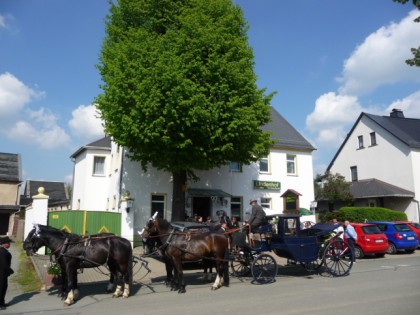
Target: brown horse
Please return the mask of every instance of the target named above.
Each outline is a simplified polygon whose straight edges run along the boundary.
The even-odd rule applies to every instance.
[[[187,261],[196,261],[203,260],[205,264],[215,262],[217,275],[211,290],[216,290],[224,284],[229,286],[228,262],[229,254],[227,238],[223,234],[215,233],[205,233],[177,232],[166,220],[158,218],[151,218],[144,230],[145,235],[157,232],[162,243],[162,249],[167,270],[167,276],[170,277],[170,270],[173,269],[174,273],[174,277],[173,290],[178,290],[178,293],[186,293],[183,273],[182,262]]]

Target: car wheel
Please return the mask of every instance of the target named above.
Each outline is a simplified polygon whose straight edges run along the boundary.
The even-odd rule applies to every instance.
[[[389,241],[387,252],[385,253],[390,254],[396,254],[397,250],[394,244],[390,242]]]
[[[363,258],[364,256],[364,254],[362,250],[359,246],[355,246],[354,250],[355,254],[355,258],[358,259]]]

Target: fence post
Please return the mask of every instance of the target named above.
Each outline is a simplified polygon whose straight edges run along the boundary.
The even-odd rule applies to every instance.
[[[37,224],[48,225],[48,202],[49,196],[45,195],[45,189],[39,186],[37,195],[32,196],[33,201],[32,202],[32,207],[26,210],[24,236],[25,239],[29,233],[33,228],[33,224]],[[41,247],[38,252],[38,254],[45,254],[45,247]]]
[[[134,246],[134,211],[133,207],[134,203],[134,199],[131,196],[129,191],[126,191],[124,195],[121,199],[120,205],[121,221],[121,236],[129,240],[133,248]]]

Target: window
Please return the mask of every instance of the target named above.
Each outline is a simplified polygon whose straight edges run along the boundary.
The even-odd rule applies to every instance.
[[[370,145],[372,146],[375,146],[377,144],[376,141],[376,134],[377,133],[373,132],[371,133],[370,134],[370,143],[371,141]]]
[[[358,136],[358,148],[360,149],[364,148],[363,137],[364,136]]]
[[[165,195],[157,194],[152,194],[151,199],[151,212],[150,216],[153,216],[157,211],[158,213],[158,217],[164,218],[166,205],[166,197]]]
[[[242,197],[232,197],[231,200],[231,216],[233,216],[237,217],[238,221],[243,221],[242,218]]]
[[[296,155],[289,155],[288,153],[287,158],[287,174],[290,175],[296,175]]]
[[[271,209],[271,198],[261,198],[261,206],[266,209]]]
[[[241,166],[242,165],[238,162],[231,162],[229,166],[229,171],[234,172],[240,172],[242,171]]]
[[[105,175],[105,157],[101,156],[94,156],[93,174],[94,175]]]
[[[358,177],[357,166],[352,166],[351,169],[351,177],[352,181],[358,181]]]
[[[269,172],[269,160],[268,156],[264,156],[266,157],[261,158],[259,162],[259,171],[261,172],[265,172],[265,173]]]

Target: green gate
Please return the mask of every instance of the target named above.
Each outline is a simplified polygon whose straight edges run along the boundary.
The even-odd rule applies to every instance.
[[[48,225],[56,228],[65,230],[71,233],[86,235],[90,235],[100,233],[113,233],[119,236],[121,235],[121,213],[98,211],[74,210],[69,210],[67,211],[50,211],[48,214]]]

